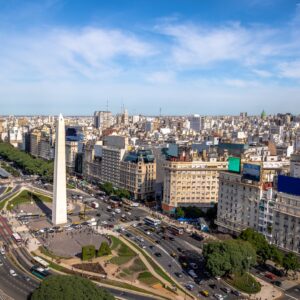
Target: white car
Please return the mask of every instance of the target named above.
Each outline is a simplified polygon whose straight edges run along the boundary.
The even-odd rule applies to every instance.
[[[2,255],[5,255],[5,251],[4,248],[0,248],[2,249],[0,251]]]
[[[17,275],[17,274],[13,269],[9,269],[11,270],[9,271],[11,276],[16,277]]]
[[[218,300],[223,300],[224,298],[222,295],[218,294],[214,294],[214,297]]]
[[[131,216],[131,212],[127,212],[128,215]]]
[[[135,228],[138,226],[136,225],[138,224],[134,223],[131,225]]]

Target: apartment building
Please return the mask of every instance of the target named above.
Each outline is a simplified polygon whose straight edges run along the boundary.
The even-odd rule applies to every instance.
[[[164,167],[164,186],[162,206],[164,211],[170,213],[174,212],[175,208],[179,206],[185,206],[196,205],[200,207],[207,208],[211,206],[218,201],[219,177],[220,171],[227,170],[227,162],[219,161],[204,161],[192,159],[189,161],[176,160],[166,160]]]
[[[276,244],[280,248],[284,250],[292,251],[296,253],[300,254],[300,196],[280,192],[276,192],[274,196],[274,200],[275,204],[273,209],[274,213],[272,233],[272,243]],[[300,180],[297,181],[300,187]]]
[[[151,200],[155,199],[155,186],[154,186],[156,178],[156,163],[153,154],[151,150],[139,150],[127,152],[120,164],[120,187],[121,187],[129,191],[134,198],[135,199],[144,201],[145,200]]]
[[[65,145],[66,157],[66,166],[68,173],[72,174],[75,170],[75,166],[76,158],[78,151],[78,142],[76,141],[66,141]]]
[[[91,141],[90,141],[85,144],[83,154],[83,176],[87,179],[93,181],[99,182],[101,181],[102,159],[102,143],[100,144],[95,143]]]
[[[49,126],[45,125],[41,127],[33,129],[29,134],[29,141],[30,148],[29,146],[30,154],[33,156],[45,159],[46,160],[50,160],[54,158],[54,146],[53,142],[54,140],[54,136],[52,132],[52,128]]]
[[[286,251],[291,251],[300,254],[300,179],[295,177],[270,174],[270,169],[266,171],[262,168],[259,179],[254,177],[250,181],[248,176],[245,177],[245,172],[239,174],[227,172],[221,172],[219,178],[220,184],[217,220],[215,222],[218,226],[219,231],[232,234],[237,235],[243,230],[250,227],[265,235],[268,241],[276,245],[280,248]]]

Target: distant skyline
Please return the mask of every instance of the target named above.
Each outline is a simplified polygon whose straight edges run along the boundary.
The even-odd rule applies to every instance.
[[[268,114],[280,112],[300,113],[300,0],[217,0],[211,1],[183,0],[114,0],[108,1],[54,0],[42,1],[0,0],[0,115],[30,115],[39,114],[90,115],[96,110],[106,110],[107,100],[109,110],[117,114],[124,105],[131,114],[159,115],[160,107],[163,115],[183,115],[190,114],[213,115],[236,115],[244,111],[257,115],[264,109]]]

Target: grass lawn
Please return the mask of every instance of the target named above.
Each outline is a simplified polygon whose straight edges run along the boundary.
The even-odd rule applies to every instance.
[[[110,236],[111,242],[112,240],[112,245],[110,246],[111,250],[116,250],[116,249],[120,244],[121,246],[121,241],[117,238],[113,236]]]
[[[148,285],[153,286],[155,284],[159,283],[159,280],[153,276],[150,272],[145,271],[145,272],[140,273],[138,277],[138,279],[139,281]]]
[[[259,282],[257,282],[253,276],[247,273],[246,273],[242,275],[233,275],[235,276],[231,279],[229,279],[227,280],[229,284],[233,286],[237,289],[248,294],[253,294],[257,293],[261,290],[261,286]]]
[[[37,203],[40,202],[52,202],[52,200],[51,198],[41,194],[33,193],[27,190],[24,190],[18,195],[14,197],[12,197],[7,207],[8,210],[10,210],[14,208],[15,206],[23,203],[27,203],[31,202],[31,200]]]
[[[117,256],[113,257],[110,261],[110,262],[119,266],[125,264],[134,258],[134,257],[138,255],[125,244],[122,241],[115,237],[111,236],[112,242],[112,244],[111,249],[117,251]]]
[[[134,260],[132,265],[128,268],[128,270],[134,273],[139,272],[146,271],[147,269],[146,267],[140,258],[135,258],[135,260]]]
[[[167,281],[173,285],[175,285],[180,289],[182,288],[178,286],[177,285],[162,269],[159,265],[155,262],[140,248],[130,241],[127,242],[129,242],[138,250],[142,253],[147,260],[150,265],[151,265],[155,272]]]

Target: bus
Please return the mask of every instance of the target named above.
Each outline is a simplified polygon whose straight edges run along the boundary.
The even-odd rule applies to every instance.
[[[13,233],[12,236],[15,242],[18,244],[22,242],[22,240],[21,236],[17,233]]]
[[[149,217],[145,217],[147,218],[144,218],[144,223],[149,226],[154,227],[156,227],[160,225],[161,223],[161,221],[160,220]]]
[[[39,265],[45,269],[48,270],[49,268],[49,263],[44,260],[41,258],[37,256],[34,256],[33,258],[34,262],[38,263],[38,265]]]
[[[172,225],[168,227],[168,229],[172,234],[177,235],[182,235],[184,232],[183,228],[177,227],[173,225]]]
[[[32,268],[31,266],[30,272],[34,275],[40,279],[43,279],[49,275],[51,274],[46,270],[42,268],[37,266],[33,266]]]

